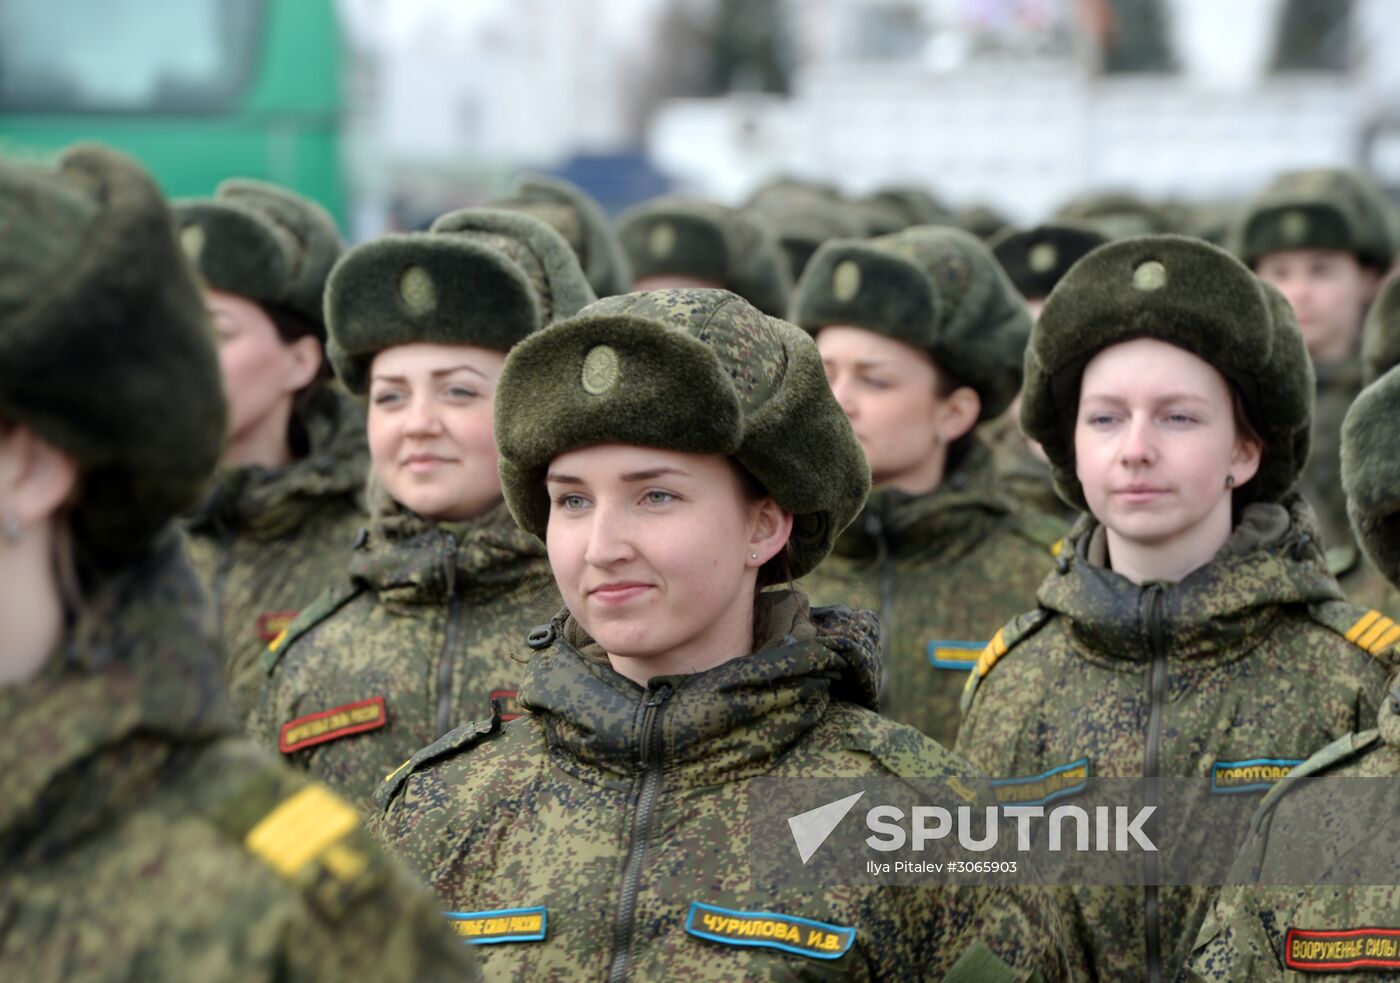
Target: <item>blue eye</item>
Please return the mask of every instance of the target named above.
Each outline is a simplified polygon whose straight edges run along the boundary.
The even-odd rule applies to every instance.
[[[586,507],[587,501],[583,496],[576,493],[565,493],[556,497],[555,501],[562,509],[575,511]]]
[[[665,505],[675,500],[677,496],[670,492],[657,490],[652,490],[645,493],[647,504],[652,505]]]

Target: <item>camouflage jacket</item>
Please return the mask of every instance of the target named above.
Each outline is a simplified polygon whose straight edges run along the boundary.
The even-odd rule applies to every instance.
[[[487,972],[499,978],[540,980],[937,979],[961,958],[982,960],[981,979],[1060,979],[1065,971],[1056,914],[1044,889],[863,886],[799,891],[751,875],[747,798],[750,782],[761,777],[969,776],[970,767],[930,740],[871,712],[877,679],[876,626],[869,613],[834,609],[809,613],[800,593],[767,593],[773,631],[756,652],[703,673],[653,678],[646,690],[615,672],[597,646],[564,614],[537,632],[521,699],[531,713],[512,724],[468,726],[417,756],[376,794],[385,814],[371,829],[422,871],[444,907],[462,919],[464,936],[488,912],[517,909],[535,912],[541,922],[534,939],[479,948]],[[739,915],[762,913],[785,925],[804,919],[821,922],[841,944],[817,958],[811,949],[700,937],[694,913],[708,908]]]
[[[958,750],[994,778],[1039,776],[1073,761],[1094,777],[1214,777],[1216,768],[1260,758],[1298,763],[1340,736],[1374,724],[1387,672],[1356,628],[1370,613],[1343,600],[1316,544],[1311,508],[1295,495],[1289,506],[1251,505],[1216,559],[1175,584],[1136,585],[1105,567],[1104,529],[1089,516],[1082,518],[1038,595],[1040,607],[1013,620],[998,633],[969,680]],[[1206,888],[1073,888],[1067,929],[1085,961],[1101,979],[1173,978],[1186,959],[1212,892]]]
[[[1316,364],[1316,405],[1313,419],[1311,452],[1297,487],[1315,509],[1322,541],[1334,574],[1340,575],[1356,563],[1359,552],[1351,532],[1346,511],[1346,502],[1340,476],[1340,444],[1342,421],[1362,387],[1362,366],[1358,356],[1340,362]]]
[[[997,627],[1034,603],[1035,591],[1054,565],[1050,550],[1066,530],[1057,520],[1019,511],[1001,494],[988,450],[975,440],[959,468],[934,492],[914,498],[887,487],[873,492],[863,512],[838,540],[834,552],[800,584],[816,605],[842,604],[878,611],[885,646],[880,711],[950,747],[958,731],[960,697],[967,673]]]
[[[375,521],[352,552],[347,576],[310,605],[264,656],[263,666],[268,675],[261,700],[247,722],[254,741],[277,752],[365,810],[383,778],[413,753],[464,722],[490,714],[493,698],[512,714],[522,668],[523,632],[558,604],[542,543],[517,527],[502,504],[475,521],[434,524],[388,504],[375,507]]]
[[[300,608],[341,578],[358,528],[367,521],[361,500],[369,463],[362,411],[344,392],[327,386],[313,402],[305,424],[311,448],[306,455],[279,469],[247,467],[220,471],[200,505],[186,518],[185,527],[191,557],[212,601],[212,613],[223,647],[225,676],[233,703],[241,718],[255,705],[264,678],[258,660],[269,642],[295,618]]]
[[[1078,511],[1063,501],[1055,491],[1050,464],[1032,452],[1021,430],[1017,413],[1010,410],[980,426],[977,432],[991,450],[1005,495],[1028,510],[1061,519],[1068,524],[1078,515]]]
[[[1358,805],[1334,792],[1319,802],[1313,791],[1291,782],[1276,786],[1263,801],[1230,880],[1242,886],[1223,886],[1209,912],[1192,955],[1191,980],[1244,981],[1289,979],[1350,978],[1378,979],[1377,973],[1387,970],[1386,979],[1400,979],[1400,885],[1282,887],[1260,884],[1249,872],[1286,869],[1289,861],[1271,841],[1275,815],[1288,805],[1307,810],[1317,828],[1365,829],[1366,817],[1340,817]],[[1400,779],[1400,676],[1395,676],[1377,728],[1343,737],[1307,760],[1289,777]],[[1393,858],[1397,819],[1393,813],[1380,817],[1375,840],[1348,842],[1327,858],[1329,877],[1374,863],[1376,850],[1383,849]]]
[[[145,563],[107,586],[37,678],[0,690],[0,745],[6,750],[0,776],[0,979],[12,981],[281,981],[365,978],[406,981],[474,979],[477,975],[422,888],[359,829],[354,811],[324,788],[306,783],[242,738],[226,704],[214,647],[201,635],[201,589],[172,536]]]

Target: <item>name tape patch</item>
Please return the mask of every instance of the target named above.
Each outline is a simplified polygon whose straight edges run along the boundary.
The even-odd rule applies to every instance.
[[[387,724],[386,700],[381,695],[336,707],[287,721],[280,729],[279,749],[285,754],[347,736],[381,728]]]
[[[453,931],[466,942],[477,945],[544,941],[547,933],[547,912],[544,906],[469,912],[444,912],[445,916],[451,921]]]
[[[1036,775],[1013,778],[996,779],[990,782],[998,803],[1005,805],[1021,805],[1026,806],[1041,805],[1083,790],[1086,786],[1091,773],[1090,761],[1086,756]]]
[[[511,721],[521,716],[524,712],[519,703],[517,690],[507,690],[501,689],[491,691],[489,695],[489,701],[499,701],[501,708],[501,721]]]
[[[1221,794],[1233,794],[1267,790],[1287,775],[1293,768],[1302,763],[1303,759],[1256,758],[1238,761],[1217,762],[1213,765],[1211,775],[1211,792]]]
[[[1400,928],[1363,928],[1332,930],[1309,930],[1290,927],[1287,931],[1284,944],[1284,961],[1288,968],[1304,972],[1329,972],[1377,969],[1400,969]]]
[[[928,642],[927,651],[930,664],[935,668],[949,670],[969,672],[975,668],[980,654],[986,646],[984,641],[936,640]]]
[[[256,630],[258,639],[263,643],[270,643],[287,630],[299,614],[299,611],[272,611],[259,614],[256,620]]]
[[[769,912],[745,912],[692,901],[685,924],[685,931],[692,936],[728,945],[772,948],[799,955],[821,959],[838,959],[851,949],[856,936],[856,929],[809,919]]]

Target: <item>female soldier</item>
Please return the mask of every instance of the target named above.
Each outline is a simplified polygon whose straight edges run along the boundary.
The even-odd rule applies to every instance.
[[[181,242],[205,285],[205,297],[219,341],[220,366],[230,411],[225,448],[215,480],[185,522],[191,555],[213,603],[213,616],[223,641],[225,675],[236,712],[244,718],[255,704],[263,679],[257,660],[269,642],[340,573],[363,516],[360,500],[368,464],[362,412],[342,390],[329,384],[329,368],[324,358],[322,296],[327,275],[343,249],[333,221],[318,205],[275,187],[250,180],[222,183],[213,199],[178,202],[174,209]]]
[[[1042,895],[976,887],[791,889],[752,874],[748,860],[750,785],[769,777],[955,776],[966,768],[939,745],[874,714],[877,631],[867,612],[809,611],[801,594],[762,588],[808,572],[859,508],[869,483],[859,447],[825,384],[816,347],[800,332],[723,290],[678,289],[606,299],[516,347],[497,388],[496,426],[506,500],[521,525],[543,537],[566,610],[534,633],[520,701],[530,713],[509,727],[492,720],[463,728],[416,755],[376,793],[386,810],[379,832],[422,870],[469,940],[503,942],[480,949],[501,979],[806,979],[836,973],[863,979],[938,977],[963,957],[968,978],[1060,977],[1058,929]],[[815,925],[824,945],[807,944]]]
[[[215,653],[201,632],[202,592],[167,521],[192,501],[214,467],[226,421],[217,364],[200,296],[171,230],[170,215],[150,179],[126,158],[90,146],[67,153],[55,173],[0,165],[0,489],[0,747],[0,978],[8,980],[334,980],[365,972],[375,979],[462,979],[471,969],[425,895],[358,830],[353,810],[322,787],[307,785],[243,740],[225,702]]]
[[[1381,616],[1367,629],[1392,670],[1389,696],[1380,711],[1378,728],[1342,737],[1292,771],[1289,782],[1276,787],[1265,797],[1231,879],[1236,885],[1222,888],[1200,933],[1193,956],[1190,978],[1217,981],[1248,981],[1283,978],[1287,969],[1309,973],[1400,974],[1400,909],[1396,881],[1378,885],[1374,868],[1389,861],[1388,874],[1394,875],[1394,780],[1400,776],[1400,672],[1400,626]],[[1360,395],[1345,419],[1341,437],[1342,473],[1353,529],[1371,561],[1394,584],[1400,585],[1400,470],[1400,369],[1394,369]],[[1290,812],[1311,817],[1304,829],[1330,831],[1324,839],[1332,847],[1324,887],[1269,887],[1289,881],[1281,875],[1297,860],[1288,836],[1273,836],[1279,816]],[[1387,782],[1322,783],[1323,788],[1290,781],[1303,777],[1383,779]],[[1370,798],[1382,784],[1378,803],[1389,806],[1383,815],[1371,816],[1357,798]],[[1271,875],[1263,884],[1255,883],[1262,871]],[[1345,840],[1337,832],[1359,834]]]
[[[957,746],[996,777],[1048,777],[1070,763],[1092,776],[1142,778],[1203,776],[1222,792],[1237,792],[1242,768],[1265,758],[1281,773],[1337,737],[1373,723],[1385,676],[1359,626],[1370,614],[1344,601],[1320,550],[1310,507],[1288,494],[1307,455],[1313,382],[1300,332],[1283,298],[1221,249],[1179,236],[1154,236],[1111,243],[1082,259],[1052,293],[1031,337],[1022,407],[1022,428],[1044,446],[1065,500],[1092,513],[1078,522],[1038,596],[1040,606],[999,630],[969,679],[969,705]],[[1202,888],[1075,888],[1078,909],[1068,929],[1098,978],[1172,979],[1184,964],[1210,894]]]
[[[488,714],[494,699],[512,713],[521,665],[512,660],[518,624],[547,610],[548,571],[540,542],[517,528],[502,504],[492,431],[492,396],[506,352],[526,335],[593,300],[593,295],[567,243],[545,224],[525,214],[468,209],[443,217],[432,232],[388,237],[353,249],[331,274],[327,305],[332,357],[347,388],[369,395],[368,431],[373,470],[371,527],[356,543],[341,581],[308,607],[264,657],[265,693],[248,724],[254,738],[309,771],[364,809],[383,777],[414,752],[465,721]]]
[[[880,706],[883,713],[950,746],[957,733],[959,699],[967,673],[995,627],[1028,606],[1053,561],[1049,549],[1065,531],[1058,521],[1025,511],[1004,494],[991,453],[973,428],[1000,415],[1020,387],[1021,359],[1031,324],[1028,312],[989,250],[968,233],[946,228],[919,227],[865,242],[829,242],[816,253],[798,287],[793,320],[815,335],[827,377],[865,452],[876,488],[859,520],[838,539],[833,553],[803,584],[816,604],[847,603],[879,610],[885,654]]]

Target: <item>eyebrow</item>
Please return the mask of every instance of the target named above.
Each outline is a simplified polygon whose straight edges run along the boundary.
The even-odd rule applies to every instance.
[[[620,480],[625,483],[631,483],[647,481],[666,475],[689,477],[689,473],[677,468],[664,466],[657,468],[625,473],[620,476]],[[580,485],[584,483],[582,479],[574,476],[552,472],[546,474],[546,482],[569,485]]]
[[[429,374],[435,379],[461,371],[467,371],[475,374],[486,381],[488,377],[481,370],[469,364],[464,364],[456,366],[433,371]],[[393,375],[375,374],[373,381],[397,383],[407,382],[407,376]]]
[[[1194,402],[1210,403],[1209,398],[1203,395],[1184,393],[1168,393],[1152,401],[1158,404],[1187,401]],[[1081,397],[1082,401],[1100,400],[1112,403],[1123,403],[1127,401],[1123,396],[1089,392]]]

